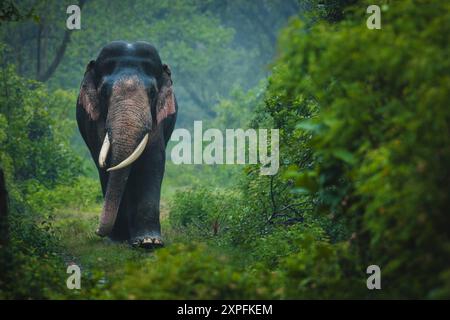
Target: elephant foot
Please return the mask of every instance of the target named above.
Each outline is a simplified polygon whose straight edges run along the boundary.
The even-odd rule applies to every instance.
[[[142,236],[136,238],[131,241],[132,246],[147,249],[153,249],[160,248],[164,246],[163,242],[160,236]]]

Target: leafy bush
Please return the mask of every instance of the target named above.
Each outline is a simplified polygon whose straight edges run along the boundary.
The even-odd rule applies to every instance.
[[[289,101],[300,100],[317,109],[310,119],[298,119],[297,135],[311,135],[313,140],[307,141],[307,147],[313,151],[313,166],[299,166],[288,175],[296,180],[297,190],[306,190],[317,199],[316,214],[330,214],[345,222],[348,229],[353,231],[353,247],[358,249],[358,258],[354,261],[363,267],[374,263],[381,267],[385,293],[392,297],[445,297],[435,292],[447,292],[445,279],[449,269],[450,254],[448,247],[450,236],[448,229],[449,184],[450,138],[448,131],[450,118],[449,99],[449,58],[442,54],[446,49],[447,41],[444,36],[448,30],[449,4],[443,2],[430,4],[411,1],[403,1],[384,5],[382,30],[378,32],[361,27],[360,16],[335,25],[320,23],[310,29],[308,35],[303,34],[304,27],[299,20],[293,21],[282,35],[279,68],[271,83],[271,92],[279,92]]]
[[[136,264],[131,264],[125,277],[121,281],[117,281],[105,295],[123,299],[235,299],[262,298],[267,297],[268,292],[267,288],[258,286],[257,279],[250,274],[234,267],[226,256],[209,251],[207,246],[199,244],[195,245],[178,244],[156,252],[154,259],[147,261],[144,266],[137,269]]]
[[[25,199],[27,202],[35,212],[52,212],[56,209],[61,208],[69,204],[73,209],[82,210],[90,209],[102,201],[102,195],[99,182],[91,178],[83,176],[81,176],[76,179],[74,179],[72,184],[61,184],[51,189],[44,187],[34,180],[27,183]]]
[[[312,299],[361,298],[369,295],[369,291],[365,288],[365,270],[354,270],[354,258],[349,252],[348,244],[342,242],[338,245],[334,245],[325,239],[321,240],[317,239],[314,234],[306,230],[299,235],[296,243],[300,249],[295,253],[288,255],[281,263],[279,269],[284,278],[284,284],[282,298],[287,299],[294,299],[305,298]]]
[[[7,246],[0,251],[0,298],[37,299],[49,298],[56,292],[64,292],[65,286],[66,268],[60,242],[53,225],[55,209],[70,205],[74,205],[80,208],[91,206],[99,200],[99,187],[97,182],[79,175],[83,173],[82,161],[69,144],[75,128],[74,120],[67,120],[66,107],[74,106],[74,93],[59,91],[50,94],[42,84],[19,77],[14,70],[14,66],[6,65],[2,69],[2,80],[0,85],[0,166],[4,169],[9,196],[10,210],[8,219],[10,239]],[[0,56],[6,49],[0,45]]]
[[[29,209],[25,203],[12,197],[10,201],[11,207],[8,218],[10,238],[6,246],[0,250],[0,299],[42,299],[47,298],[54,292],[61,292],[65,287],[65,271],[66,267],[63,260],[61,248],[52,228],[52,221],[51,217],[44,218]]]
[[[217,105],[215,126],[246,126],[248,118],[240,117],[240,105],[255,111],[251,128],[280,128],[281,161],[280,173],[273,177],[260,176],[257,166],[247,166],[240,178],[226,170],[206,181],[214,168],[194,166],[169,172],[166,181],[187,185],[222,185],[221,189],[201,187],[181,188],[173,195],[167,234],[177,234],[177,242],[152,254],[136,251],[122,255],[124,247],[109,247],[90,237],[96,217],[66,219],[55,228],[53,224],[54,209],[82,198],[86,201],[78,204],[78,209],[89,208],[100,198],[98,183],[80,176],[85,166],[67,144],[73,125],[57,106],[74,101],[73,93],[60,90],[50,95],[42,85],[18,77],[10,66],[2,69],[6,80],[0,85],[0,165],[5,168],[11,200],[11,245],[1,252],[0,298],[68,297],[61,277],[64,264],[57,239],[65,232],[72,232],[72,242],[85,241],[80,251],[91,251],[84,262],[89,271],[83,273],[85,290],[77,294],[77,298],[169,299],[325,298],[448,298],[450,294],[449,208],[450,160],[449,58],[446,54],[450,3],[443,2],[399,1],[383,5],[381,31],[365,29],[365,17],[358,10],[342,10],[351,0],[341,0],[319,12],[327,21],[303,22],[294,18],[281,35],[278,54],[263,105],[257,88],[248,94],[236,90],[232,99],[221,100]],[[381,266],[383,291],[366,289],[366,267],[372,264]],[[361,1],[363,8],[372,3]]]
[[[220,234],[227,230],[230,219],[238,206],[240,200],[237,193],[229,190],[209,189],[202,187],[178,191],[173,198],[170,216],[170,221],[173,227],[188,227],[199,236],[206,237],[215,236]]]

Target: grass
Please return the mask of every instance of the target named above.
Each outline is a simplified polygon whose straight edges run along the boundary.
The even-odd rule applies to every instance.
[[[83,295],[83,298],[91,298],[91,294],[96,294],[92,291],[99,284],[94,282],[106,283],[120,280],[126,272],[125,270],[130,263],[137,267],[141,266],[154,258],[154,252],[132,248],[128,244],[122,243],[115,243],[106,238],[99,238],[94,232],[98,222],[98,217],[101,211],[101,206],[100,204],[87,210],[80,210],[71,208],[61,209],[57,212],[54,224],[54,228],[64,250],[64,257],[67,265],[74,263],[78,265],[82,271],[82,279],[86,278],[87,290],[82,290],[87,293],[87,297]],[[167,220],[168,214],[164,203],[161,211],[162,225]]]
[[[63,287],[61,292],[53,293],[49,296],[54,299],[228,299],[261,297],[255,290],[257,286],[252,273],[245,272],[242,267],[236,268],[233,256],[225,254],[210,241],[196,237],[188,232],[174,228],[169,221],[169,214],[166,200],[161,202],[161,222],[165,247],[154,251],[132,248],[126,244],[115,243],[95,235],[94,231],[97,226],[101,204],[82,210],[70,208],[61,209],[57,212],[53,227],[61,245],[66,266],[76,263],[81,269],[81,290],[70,290]]]
[[[119,247],[129,248],[129,246],[113,243],[105,238],[103,239],[95,235],[94,231],[98,224],[98,219],[102,209],[101,203],[86,210],[70,208],[61,209],[55,214],[56,218],[54,224],[54,228],[61,237],[62,243],[76,255],[84,256],[85,252],[83,250],[94,247],[100,250],[104,248]],[[164,225],[169,216],[167,206],[164,201],[161,205],[161,223]]]

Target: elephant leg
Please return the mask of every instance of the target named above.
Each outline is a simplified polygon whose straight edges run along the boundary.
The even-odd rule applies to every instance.
[[[161,185],[164,173],[165,161],[165,151],[164,144],[162,140],[151,141],[149,147],[137,162],[130,175],[130,179],[128,185],[128,210],[130,222],[130,242],[134,245],[150,248],[162,246],[163,244],[161,235],[160,218],[160,201]]]

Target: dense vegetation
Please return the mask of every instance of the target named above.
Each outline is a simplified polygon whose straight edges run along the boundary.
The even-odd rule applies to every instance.
[[[1,23],[0,129],[0,166],[5,173],[9,198],[8,236],[0,254],[0,298],[115,298],[125,299],[158,298],[228,299],[259,298],[292,299],[305,298],[450,298],[450,235],[449,222],[450,158],[449,59],[447,53],[450,13],[449,3],[420,1],[382,1],[382,30],[366,29],[366,8],[371,3],[363,1],[263,1],[261,7],[250,1],[149,1],[141,0],[129,5],[119,2],[94,1],[83,4],[85,29],[75,32],[58,67],[48,80],[41,77],[58,51],[63,21],[58,15],[66,6],[48,1],[30,11],[12,4],[1,9],[15,14]],[[85,64],[105,42],[115,39],[152,39],[173,69],[181,109],[179,127],[191,127],[193,120],[202,120],[213,128],[280,128],[280,172],[274,176],[260,176],[258,166],[176,166],[168,162],[163,196],[162,219],[167,248],[152,252],[130,249],[127,245],[104,242],[93,234],[102,201],[92,164],[77,133],[73,115],[77,87]],[[66,289],[66,265],[75,262],[82,267],[82,290]],[[366,268],[373,264],[381,266],[383,290],[368,290]],[[24,37],[37,28],[41,30],[36,42],[26,41]],[[107,7],[108,18],[102,14]]]

